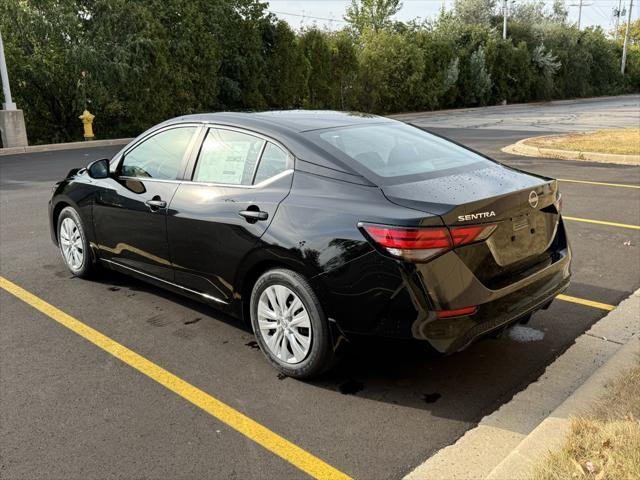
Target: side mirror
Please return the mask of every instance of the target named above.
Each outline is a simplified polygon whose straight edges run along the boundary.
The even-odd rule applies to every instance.
[[[109,159],[101,159],[91,163],[87,168],[87,172],[90,177],[94,179],[103,179],[109,177],[109,170],[110,164]]]

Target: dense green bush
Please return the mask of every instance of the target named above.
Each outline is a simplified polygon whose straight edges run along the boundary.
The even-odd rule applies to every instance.
[[[390,30],[368,30],[363,33],[361,40],[361,49],[359,53],[359,105],[364,111],[386,112],[403,110],[414,101],[419,103],[422,93],[422,82],[424,74],[424,58],[418,46],[410,41],[407,36]]]
[[[620,73],[621,44],[608,38],[599,27],[580,30],[568,24],[560,1],[552,12],[545,12],[542,2],[514,11],[507,40],[501,38],[501,17],[496,16],[494,0],[458,0],[454,12],[444,12],[431,22],[402,24],[389,19],[400,3],[396,0],[386,2],[356,1],[358,8],[350,10],[352,26],[336,33],[310,27],[298,32],[268,12],[266,4],[258,0],[31,0],[3,0],[0,4],[0,23],[15,100],[25,112],[30,143],[80,140],[82,129],[78,116],[86,106],[96,115],[95,129],[99,137],[131,136],[164,119],[181,114],[204,111],[305,108],[358,110],[381,113],[623,93],[640,91],[640,47],[635,39],[629,49],[626,75]]]

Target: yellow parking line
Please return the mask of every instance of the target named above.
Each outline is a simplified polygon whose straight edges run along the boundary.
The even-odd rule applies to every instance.
[[[640,185],[625,184],[613,183],[604,182],[588,181],[583,180],[563,179],[558,179],[558,181],[568,183],[572,183],[585,184],[601,186],[617,187],[622,188],[640,189]]]
[[[159,366],[149,360],[53,306],[8,280],[0,275],[0,287],[67,328],[173,392],[278,456],[313,477],[320,479],[349,479],[350,477],[238,411]]]
[[[555,297],[560,300],[566,301],[604,310],[611,311],[615,309],[615,306],[594,301],[584,299],[567,295],[561,294]]]
[[[563,215],[562,218],[565,220],[575,221],[580,222],[596,224],[610,226],[624,228],[638,230],[640,230],[640,225],[625,224],[621,223],[610,222],[598,220],[588,219]]]

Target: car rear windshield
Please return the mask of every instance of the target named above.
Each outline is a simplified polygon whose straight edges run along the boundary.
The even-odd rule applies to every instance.
[[[475,153],[444,139],[407,124],[393,123],[344,127],[307,133],[319,146],[343,161],[345,155],[348,163],[358,170],[358,165],[365,168],[368,172],[363,172],[367,178],[370,171],[379,180],[388,179],[384,183],[397,183],[423,178],[434,178],[460,172],[472,168],[483,168],[494,163]]]

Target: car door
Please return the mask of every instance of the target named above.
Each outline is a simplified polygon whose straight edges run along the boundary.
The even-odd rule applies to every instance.
[[[173,281],[174,275],[168,248],[166,222],[167,208],[183,176],[188,160],[188,156],[195,142],[196,134],[201,127],[194,125],[181,125],[169,127],[153,132],[139,141],[126,151],[116,162],[115,170],[103,184],[96,196],[93,209],[95,234],[100,258],[126,268],[168,281]]]
[[[175,269],[175,281],[179,284],[228,304],[233,297],[233,283],[236,271],[242,260],[254,247],[271,222],[280,203],[289,193],[293,177],[293,158],[283,147],[268,139],[249,132],[223,127],[213,127],[207,131],[194,165],[188,169],[192,171],[191,180],[180,184],[171,202],[167,219],[168,238]]]

